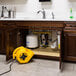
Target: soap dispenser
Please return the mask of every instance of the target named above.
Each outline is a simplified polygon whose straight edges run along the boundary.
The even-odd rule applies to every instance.
[[[73,19],[74,17],[72,12],[72,8],[70,8],[70,17],[68,18]]]

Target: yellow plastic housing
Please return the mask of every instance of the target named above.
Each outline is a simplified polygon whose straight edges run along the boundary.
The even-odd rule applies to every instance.
[[[17,58],[15,59],[20,63],[28,63],[34,55],[34,52],[32,50],[25,48],[22,46],[17,48],[16,48],[13,53],[13,59]],[[27,57],[24,59],[24,60],[20,58],[23,54]]]

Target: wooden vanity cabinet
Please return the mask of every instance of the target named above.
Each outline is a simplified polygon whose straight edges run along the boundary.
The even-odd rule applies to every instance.
[[[67,27],[66,29],[65,27],[64,34],[64,60],[67,61],[72,61],[76,62],[76,27]]]
[[[17,29],[10,29],[12,30],[7,30],[5,34],[6,36],[6,45],[5,43],[6,47],[6,60],[8,60],[12,58],[12,55],[15,48],[17,48]]]
[[[60,69],[62,68],[63,58],[63,53],[64,49],[63,48],[64,44],[63,46],[64,41],[63,36],[63,26],[64,28],[63,22],[59,21],[54,21],[56,22],[52,21],[44,21],[46,22],[38,21],[4,21],[3,20],[2,25],[1,27],[5,29],[5,30],[4,34],[3,31],[0,30],[0,38],[1,36],[0,41],[2,39],[6,41],[2,41],[1,44],[1,48],[0,46],[1,49],[4,48],[4,44],[2,43],[5,43],[6,49],[5,47],[6,53],[6,60],[8,60],[12,58],[12,56],[13,50],[19,46],[21,46],[17,44],[20,44],[19,41],[20,40],[19,37],[18,33],[19,35],[19,30],[23,29],[26,31],[25,32],[21,31],[22,34],[24,34],[26,32],[27,35],[28,31],[27,33],[26,30],[26,29],[29,30],[27,29],[31,30],[29,29],[36,30],[34,29],[41,30],[47,30],[60,31],[60,48],[58,54],[58,56],[47,55],[45,52],[46,55],[40,54],[42,55],[35,55],[35,57],[39,58],[50,59],[59,60],[60,62],[60,67],[59,65]],[[23,39],[25,35],[22,35],[21,35]],[[4,38],[5,36],[5,39]],[[50,49],[51,51],[51,48]]]
[[[4,30],[0,29],[0,54],[6,54],[5,47],[5,34]]]
[[[67,24],[65,28],[65,26],[66,22],[57,21],[53,22],[55,21],[44,21],[46,22],[38,21],[2,21],[4,22],[0,22],[0,54],[6,54],[6,60],[8,60],[12,58],[12,56],[13,50],[19,46],[23,45],[22,44],[18,42],[22,39],[18,39],[20,38],[19,33],[20,35],[19,31],[20,31],[22,35],[20,36],[24,39],[25,39],[25,32],[27,35],[28,31],[29,30],[31,29],[36,30],[34,29],[41,30],[46,30],[50,29],[48,30],[60,31],[60,45],[59,56],[57,56],[59,57],[55,56],[41,55],[43,54],[39,55],[35,55],[36,58],[41,58],[48,59],[59,60],[60,62],[60,69],[63,69],[61,68],[65,66],[62,65],[64,60],[67,61],[72,61],[76,62],[76,26],[75,28],[76,23],[74,22],[69,23],[68,21],[68,26]],[[24,43],[23,46],[25,45]],[[24,42],[26,41],[22,41]],[[70,24],[72,25],[69,25]]]
[[[0,22],[0,54],[6,54],[6,50],[4,49],[6,49],[5,44],[5,28],[4,30],[1,20]]]

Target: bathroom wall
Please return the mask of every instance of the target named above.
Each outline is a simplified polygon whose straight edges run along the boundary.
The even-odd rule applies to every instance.
[[[1,6],[4,5],[8,7],[10,9],[14,9],[12,8],[16,7],[16,16],[19,17],[31,17],[35,18],[42,17],[42,13],[37,14],[37,11],[42,9],[43,7],[45,9],[46,13],[46,17],[51,19],[52,17],[51,18],[51,13],[52,11],[55,15],[55,18],[58,19],[68,19],[70,15],[70,8],[74,9],[73,10],[74,19],[76,19],[76,0],[51,0],[51,2],[39,2],[39,0],[0,0],[0,12],[1,10]]]

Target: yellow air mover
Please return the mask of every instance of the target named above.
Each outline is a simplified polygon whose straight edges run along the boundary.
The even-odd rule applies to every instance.
[[[15,59],[20,63],[28,63],[34,55],[34,52],[32,50],[25,48],[22,46],[17,48],[16,48],[13,53],[13,59],[17,58]]]

